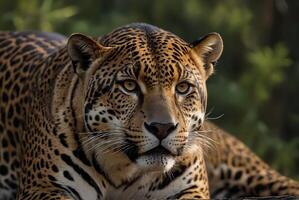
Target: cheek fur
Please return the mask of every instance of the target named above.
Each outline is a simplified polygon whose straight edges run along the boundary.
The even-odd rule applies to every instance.
[[[205,114],[206,113],[199,111],[195,112],[191,115],[191,117],[189,121],[189,131],[192,130],[193,130],[199,127],[203,123]]]
[[[100,107],[94,108],[87,113],[86,122],[89,126],[94,128],[95,130],[98,126],[99,127],[102,125],[120,125],[120,120],[117,118],[116,113],[114,110],[108,108],[103,106],[98,106]]]
[[[109,104],[110,102],[110,107],[115,111],[117,111],[117,115],[121,121],[127,121],[130,117],[135,111],[135,109],[138,103],[138,97],[135,95],[130,95],[122,93],[117,87],[108,98]]]
[[[204,95],[202,96],[201,96],[195,92],[191,93],[189,94],[191,95],[186,96],[185,100],[179,104],[178,105],[180,108],[181,113],[179,114],[182,114],[186,125],[186,130],[190,130],[188,131],[195,129],[201,125],[204,120],[205,114],[205,109],[203,104],[202,106],[202,99],[206,98],[205,97]]]

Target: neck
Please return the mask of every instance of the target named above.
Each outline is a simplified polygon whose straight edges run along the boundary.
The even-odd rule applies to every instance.
[[[51,114],[53,116],[57,134],[64,133],[64,142],[60,137],[60,143],[64,146],[69,150],[76,151],[76,149],[80,148],[79,137],[80,133],[82,133],[84,129],[84,117],[83,113],[84,102],[83,85],[82,81],[79,77],[74,71],[71,62],[65,47],[57,52],[58,57],[54,57],[49,65],[52,65],[52,69],[57,69],[53,75],[53,83],[55,92],[51,91],[50,93],[53,95],[52,100]],[[68,143],[66,141],[74,141]]]

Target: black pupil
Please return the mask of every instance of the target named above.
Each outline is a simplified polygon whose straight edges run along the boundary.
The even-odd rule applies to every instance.
[[[188,88],[186,84],[180,84],[179,87],[179,91],[183,93],[187,91]]]
[[[129,90],[133,90],[135,87],[134,88],[134,83],[132,81],[128,81],[127,84],[127,86]]]

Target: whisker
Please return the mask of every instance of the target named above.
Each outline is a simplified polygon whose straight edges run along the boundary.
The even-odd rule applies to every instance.
[[[207,120],[215,120],[219,119],[225,115],[223,114],[218,115],[220,116],[214,117],[206,117]]]
[[[205,155],[208,151],[206,150],[215,149],[216,149],[217,141],[210,137],[208,133],[210,133],[214,130],[193,130],[195,131],[190,131],[189,138],[189,143],[187,143],[186,148],[190,147],[194,144],[198,144],[203,147],[203,151]]]
[[[114,153],[112,154],[116,153],[121,152],[127,149],[131,148],[133,147],[128,144],[119,143],[117,143],[121,145],[117,146],[116,147],[117,142],[116,144],[110,145],[105,148],[106,149],[97,148],[95,149],[96,153],[96,157],[98,157],[101,152],[101,154],[110,153]]]
[[[109,134],[105,135],[88,135],[81,138],[80,139],[80,140],[82,143],[83,144],[95,139],[101,139],[105,138],[106,139],[107,137],[112,138],[116,138],[121,136],[119,135],[115,135],[111,134],[107,135]]]
[[[93,150],[101,151],[99,152],[103,153],[108,149],[111,147],[115,146],[119,144],[122,144],[118,141],[116,142],[115,142],[107,144],[100,143],[96,144],[95,145],[90,147],[90,148],[85,151],[87,152],[89,152]]]
[[[203,152],[206,153],[208,149],[209,150],[217,148],[216,147],[217,142],[215,141],[210,138],[209,139],[207,138],[203,138],[195,137],[194,139],[193,137],[191,144],[194,144],[195,142],[199,144],[202,148],[203,146]]]
[[[83,148],[85,146],[90,145],[91,142],[95,140],[97,140],[97,144],[93,146],[92,146],[88,149],[85,151],[90,152],[96,146],[102,146],[102,148],[107,148],[107,146],[116,144],[124,142],[123,141],[123,137],[120,135],[109,135],[109,136],[106,140],[107,135],[105,135],[105,140],[99,140],[104,138],[104,136],[100,135],[92,135],[91,137],[86,140],[83,140],[83,142],[81,138],[82,143],[81,147]]]
[[[212,115],[212,111],[213,112],[215,107],[213,107],[209,110],[210,111],[206,113],[205,115],[206,119],[211,113]]]

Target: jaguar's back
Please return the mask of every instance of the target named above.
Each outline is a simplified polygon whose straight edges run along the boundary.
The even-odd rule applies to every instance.
[[[25,116],[28,111],[26,105],[30,99],[28,96],[29,88],[31,82],[32,74],[37,71],[40,63],[54,51],[65,43],[65,37],[57,34],[49,33],[27,32],[1,32],[0,35],[0,104],[0,148],[1,152],[0,157],[0,200],[5,199],[5,196],[15,196],[15,192],[18,185],[18,175],[20,168],[19,153],[20,149],[18,148],[22,134]]]

